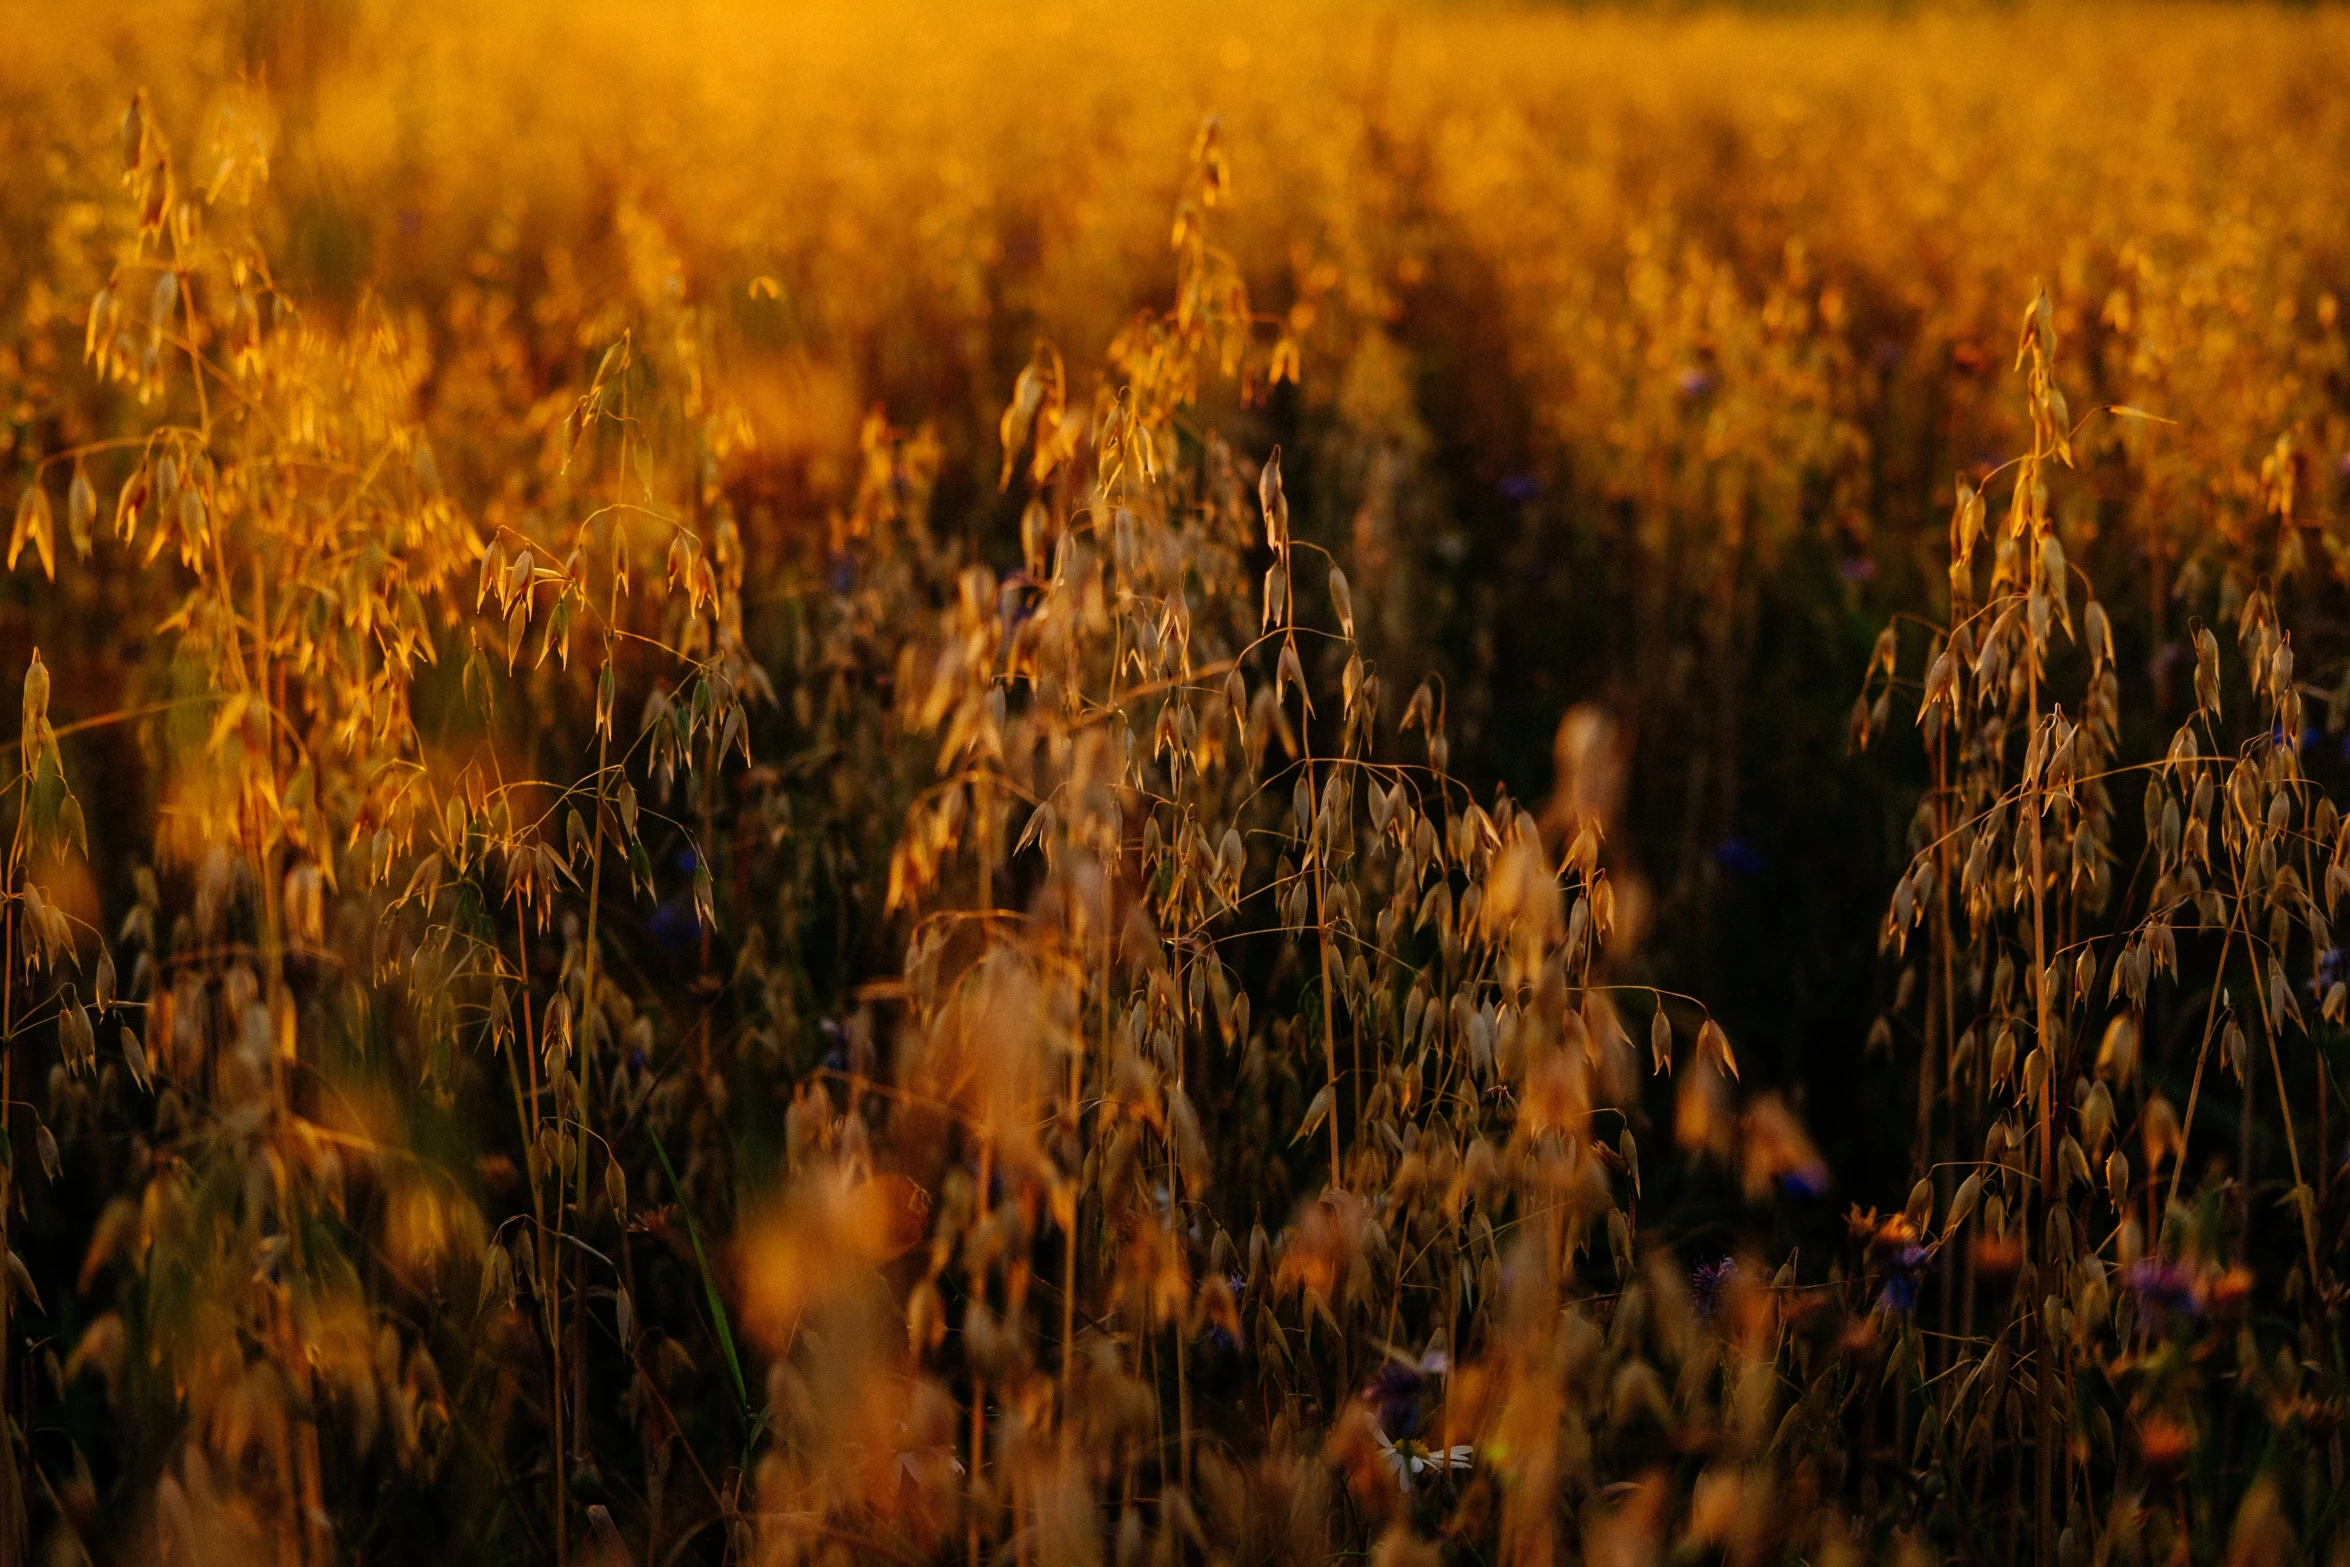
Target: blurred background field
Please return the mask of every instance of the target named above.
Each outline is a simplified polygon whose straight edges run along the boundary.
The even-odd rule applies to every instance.
[[[43,1561],[527,1559],[1414,1560],[2292,1560],[2341,1549],[2343,1155],[2333,807],[2348,745],[2350,23],[2329,7],[1582,9],[1468,5],[1001,5],[102,0],[21,8],[0,54],[0,469],[17,526],[0,601],[0,669],[29,669],[9,862],[6,1546]],[[2052,789],[2051,864],[2038,878],[2018,825]]]
[[[1310,443],[1313,470],[1291,478],[1321,536],[1347,538],[1380,471],[1388,522],[1353,567],[1392,628],[1391,685],[1440,668],[1460,687],[1454,735],[1523,798],[1545,787],[1550,728],[1574,696],[1623,697],[1643,712],[1636,852],[1679,913],[1658,931],[1676,967],[1781,1049],[1850,1032],[1868,978],[1847,931],[1884,876],[1887,806],[1835,762],[1851,673],[1883,609],[1932,579],[1951,474],[2005,457],[2017,417],[2005,384],[2010,316],[2047,278],[2092,382],[2073,394],[2196,416],[2133,453],[2091,523],[2144,536],[2136,550],[2210,572],[2263,514],[2257,470],[2279,436],[2300,433],[2308,520],[2325,519],[2341,490],[2340,338],[2322,298],[2340,274],[2338,19],[2231,9],[1679,18],[1484,9],[1009,8],[982,18],[873,5],[757,18],[740,8],[324,5],[86,7],[70,27],[34,28],[9,62],[8,272],[65,337],[110,259],[87,241],[114,187],[101,148],[132,85],[191,128],[238,79],[270,82],[271,172],[257,220],[283,284],[327,320],[367,297],[436,351],[421,403],[449,471],[493,494],[513,458],[491,435],[560,399],[612,335],[676,280],[724,357],[712,397],[745,449],[732,461],[759,549],[818,548],[814,520],[851,493],[867,411],[938,434],[941,527],[1002,553],[1018,508],[994,494],[996,416],[1038,336],[1085,357],[1169,285],[1165,224],[1201,116],[1221,115],[1240,192],[1224,238],[1265,309],[1302,318],[1303,380],[1243,414],[1251,446]],[[69,369],[27,385],[30,418],[72,419]],[[1805,848],[1825,836],[1873,863],[1823,878]]]

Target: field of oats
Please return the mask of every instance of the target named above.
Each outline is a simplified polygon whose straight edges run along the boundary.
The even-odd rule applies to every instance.
[[[23,709],[0,761],[0,1563],[1087,1567],[2348,1562],[2350,962],[2330,934],[2350,879],[2350,95],[2350,15],[2246,6],[1653,13],[1456,3],[727,0],[98,0],[17,8],[0,49],[0,675]]]

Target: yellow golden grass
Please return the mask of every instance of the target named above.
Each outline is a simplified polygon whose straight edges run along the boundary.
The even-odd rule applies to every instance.
[[[0,649],[24,683],[8,779],[0,1167],[0,1560],[1020,1563],[2275,1562],[2346,1554],[2340,1033],[2350,998],[2330,929],[2350,868],[2339,784],[2350,378],[2336,291],[2350,282],[2350,25],[2334,13],[2185,7],[1668,16],[1449,5],[647,6],[168,0],[34,16],[0,50],[0,470],[12,521]],[[1874,788],[1886,842],[1795,841],[1805,884],[1847,885],[1890,846],[1881,918],[1806,934],[1882,952],[1869,1068],[1907,1155],[1807,1119],[1776,1019],[1719,1016],[1693,987],[1738,909],[1722,880],[1760,799]]]

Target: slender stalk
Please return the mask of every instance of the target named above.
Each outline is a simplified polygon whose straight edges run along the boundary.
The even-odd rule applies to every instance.
[[[2032,1251],[2046,1271],[2055,1261],[2047,1241],[2056,1194],[2053,1113],[2058,1066],[2053,1053],[2055,1034],[2046,958],[2046,879],[2043,838],[2044,778],[2050,757],[2043,755],[2027,780],[2026,812],[2030,827],[2033,969],[2036,1016],[2036,1044],[2043,1062],[2038,1113],[2039,1174]],[[2039,1298],[2024,1302],[2031,1314],[2037,1351],[2035,1359],[2035,1558],[2042,1567],[2055,1567],[2054,1485],[2054,1359],[2058,1349],[2047,1331],[2046,1316]],[[2028,708],[2035,729],[2039,729],[2039,647],[2027,649]],[[2044,1291],[2049,1280],[2038,1278],[2034,1289]]]
[[[1312,867],[1314,911],[1317,929],[1326,1080],[1332,1095],[1328,1113],[1331,1186],[1343,1188],[1337,1087],[1339,1079],[1335,1041],[1335,997],[1333,992],[1331,936],[1324,904],[1322,849],[1316,840],[1320,811],[1319,791],[1313,787],[1312,752],[1301,719],[1301,743],[1314,818],[1308,825],[1308,860]]]
[[[982,1567],[980,1519],[977,1502],[984,1475],[986,1442],[986,1384],[979,1366],[971,1365],[971,1406],[969,1414],[968,1496],[966,1522],[969,1567]],[[984,1227],[989,1215],[989,1190],[992,1180],[992,1140],[984,1137],[979,1149],[975,1228]],[[982,1275],[971,1279],[971,1303],[974,1308],[985,1309],[987,1279]]]
[[[1071,1402],[1079,1227],[1077,1220],[1082,1191],[1071,1196],[1064,1236],[1061,1325],[1061,1354],[1059,1374],[1060,1447],[1065,1460],[1072,1451],[1074,1439],[1074,1423]],[[1068,1075],[1068,1102],[1073,1134],[1082,1142],[1082,1078],[1083,1048],[1071,1052]]]
[[[2309,1267],[2309,1284],[2313,1291],[2319,1287],[2321,1278],[2316,1252],[2316,1238],[2310,1204],[2305,1200],[2306,1190],[2293,1122],[2291,1098],[2286,1087],[2276,1040],[2276,1023],[2265,1006],[2256,1007],[2262,1019],[2264,1038],[2279,1094],[2279,1108],[2294,1184],[2294,1206],[2305,1243],[2305,1258]],[[2252,1072],[2246,1072],[2246,1116],[2249,1125]]]
[[[4,1135],[15,1103],[13,1068],[16,1054],[13,1019],[16,911],[17,844],[22,838],[22,790],[16,840],[9,849],[6,880],[0,886],[5,898],[5,911],[0,913],[0,1135]],[[0,1438],[0,1457],[10,1466],[9,1493],[14,1501],[10,1516],[0,1523],[8,1531],[0,1543],[12,1558],[22,1558],[25,1524],[22,1480],[13,1430],[29,1428],[30,1421],[14,1422],[9,1409],[14,1283],[12,1278],[0,1290],[0,1430],[10,1434]],[[12,1156],[0,1165],[0,1265],[4,1265],[13,1243],[11,1217],[15,1203]]]
[[[1934,919],[1935,964],[1945,1072],[1944,1158],[1936,1163],[1942,1173],[1937,1185],[1936,1212],[1947,1213],[1950,1201],[1951,1129],[1958,1116],[1954,1068],[1957,1034],[1953,952],[1955,941],[1951,895],[1950,786],[1948,778],[1948,727],[1935,737],[1937,868]],[[1948,1339],[1952,1325],[1955,1260],[1950,1250],[1944,1247],[1940,1260],[1942,1282],[1938,1309],[1941,1338],[1934,1348],[1929,1373],[1936,1371],[1950,1354]],[[1954,595],[1953,624],[1958,619]]]
[[[2228,958],[2242,909],[2242,898],[2231,901],[2229,922],[2223,934],[2223,943],[2208,1000],[2206,1016],[2191,1081],[2189,1099],[2181,1121],[2181,1143],[2183,1147],[2191,1131],[2199,1101],[2199,1092],[2216,1026],[2219,1002],[2224,986]],[[2175,1203],[2185,1161],[2183,1154],[2173,1160],[2173,1172],[2165,1200],[2165,1209]],[[2160,1234],[2160,1215],[2149,1213],[2149,1243],[2158,1242]],[[2149,1200],[2150,1204],[2154,1173],[2149,1170]]]

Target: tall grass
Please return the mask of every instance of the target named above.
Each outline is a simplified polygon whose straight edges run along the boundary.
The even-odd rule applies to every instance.
[[[2128,35],[2068,10],[1819,24],[1466,11],[929,14],[290,3],[44,16],[0,64],[10,539],[0,647],[24,674],[20,737],[5,762],[0,1557],[49,1561],[1037,1562],[2288,1561],[2349,1552],[2341,1442],[2343,891],[2341,557],[2350,396],[2336,293],[2349,248],[2334,17],[2162,9]]]

